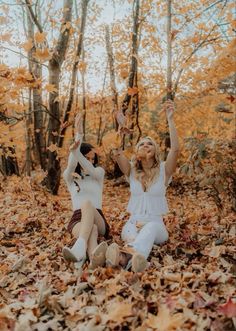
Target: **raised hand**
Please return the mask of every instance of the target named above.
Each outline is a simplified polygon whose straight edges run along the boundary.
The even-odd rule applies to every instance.
[[[117,160],[122,153],[122,150],[119,148],[113,148],[110,153],[111,159],[115,162],[117,162]]]
[[[75,133],[83,134],[83,122],[85,111],[81,111],[83,112],[77,114],[75,118]]]
[[[148,153],[144,150],[138,150],[136,154],[137,160],[141,161],[145,159],[146,161],[148,158]]]
[[[164,103],[164,107],[163,105],[165,111],[166,111],[167,120],[169,121],[170,120],[174,117],[173,116],[175,109],[174,102],[172,100],[168,100]]]
[[[69,150],[72,151],[76,149],[77,149],[78,145],[79,147],[80,141],[81,140],[79,140],[75,141],[70,147]]]
[[[122,111],[117,111],[116,113],[115,111],[115,116],[118,123],[120,127],[124,127],[126,122],[126,120],[125,116]]]
[[[126,117],[120,109],[119,111],[115,112],[115,116],[117,121],[119,125],[119,133],[122,135],[130,134],[134,131],[130,129],[127,126],[127,121]]]

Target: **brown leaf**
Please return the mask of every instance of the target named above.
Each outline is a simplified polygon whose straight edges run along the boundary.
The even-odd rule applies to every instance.
[[[175,314],[171,315],[169,310],[165,305],[161,305],[158,309],[158,315],[156,316],[157,315],[148,314],[148,317],[144,324],[150,327],[159,331],[171,331],[179,329],[183,324],[185,320],[184,315],[180,313]]]
[[[106,316],[106,320],[108,321],[112,321],[118,323],[122,323],[125,318],[133,315],[132,306],[132,304],[123,302],[119,302],[115,303],[110,306],[109,307],[109,312]]]

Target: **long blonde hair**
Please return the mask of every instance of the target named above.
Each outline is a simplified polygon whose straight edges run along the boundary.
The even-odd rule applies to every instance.
[[[152,138],[148,136],[146,136],[139,141],[135,148],[136,153],[132,159],[132,163],[134,171],[135,178],[142,183],[143,186],[146,191],[154,181],[155,181],[159,174],[160,170],[160,148]],[[145,140],[150,140],[155,148],[154,161],[153,165],[152,166],[149,170],[145,172],[143,168],[142,163],[141,161],[137,159],[137,155],[136,155],[140,146],[140,144]]]

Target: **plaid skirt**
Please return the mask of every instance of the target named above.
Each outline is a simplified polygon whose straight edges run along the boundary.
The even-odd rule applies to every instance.
[[[81,209],[77,209],[79,210],[75,210],[68,225],[67,230],[71,233],[74,226],[81,221],[82,214]],[[101,209],[97,209],[97,210],[102,217],[105,223],[105,231],[104,238],[109,239],[109,232],[110,228]]]

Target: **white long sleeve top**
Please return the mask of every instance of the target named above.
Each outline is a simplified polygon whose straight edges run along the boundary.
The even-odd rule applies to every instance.
[[[63,174],[63,177],[66,182],[69,191],[71,195],[72,205],[73,211],[80,209],[83,202],[88,200],[92,203],[95,208],[100,209],[102,208],[102,195],[104,178],[105,172],[102,167],[94,167],[83,155],[80,150],[80,147],[82,142],[83,136],[79,134],[77,134],[75,139],[80,141],[79,145],[76,149],[71,151],[69,155],[68,164]],[[74,178],[73,174],[78,163],[79,163],[82,168],[88,175],[83,178]],[[76,186],[75,181],[77,184]]]
[[[128,180],[130,184],[130,190],[131,194],[127,209],[132,215],[151,215],[158,216],[166,214],[169,210],[168,211],[168,206],[165,194],[166,194],[165,175],[165,162],[160,162],[160,171],[159,176],[155,182],[151,185],[147,191],[144,191],[141,183],[135,178],[134,174],[134,170],[131,164],[131,171]],[[170,183],[171,179],[170,179],[168,184]]]

